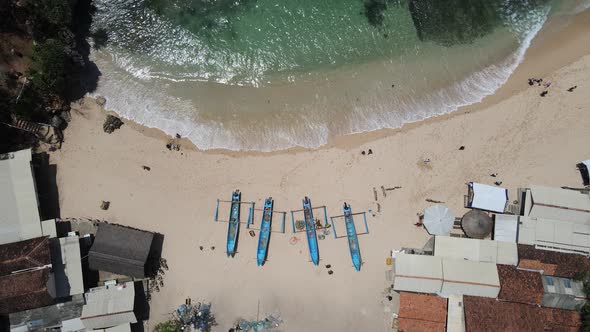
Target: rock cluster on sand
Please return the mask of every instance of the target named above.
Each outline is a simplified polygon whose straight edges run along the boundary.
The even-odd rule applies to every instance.
[[[115,130],[120,128],[123,124],[122,120],[112,115],[108,115],[103,125],[103,130],[107,133],[111,133]]]

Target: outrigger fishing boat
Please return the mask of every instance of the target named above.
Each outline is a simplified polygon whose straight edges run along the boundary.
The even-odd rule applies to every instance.
[[[265,200],[262,219],[259,234],[259,239],[257,253],[257,265],[262,266],[266,259],[267,255],[267,251],[270,237],[271,227],[273,212],[273,200],[271,196]]]
[[[239,190],[237,190],[232,193],[231,205],[230,210],[230,218],[228,224],[227,243],[227,247],[226,252],[228,256],[234,256],[236,252],[236,247],[239,231],[240,208],[241,202],[241,194]]]
[[[308,243],[309,250],[311,259],[314,265],[319,265],[319,253],[318,242],[316,234],[315,222],[314,218],[310,199],[306,196],[303,201],[303,209],[305,221],[305,225]]]
[[[331,220],[334,236],[336,239],[345,237],[343,236],[338,236],[336,226],[334,223],[334,219],[340,218],[344,217],[346,232],[346,237],[348,241],[350,254],[354,268],[358,271],[360,271],[362,263],[358,239],[358,235],[368,234],[369,233],[367,221],[365,212],[356,213],[352,213],[351,206],[345,203],[343,208],[344,214],[339,216],[335,216],[330,218]],[[357,233],[356,228],[353,217],[355,215],[360,215],[362,213],[365,227],[365,233]]]
[[[344,202],[344,215],[350,253],[352,260],[354,266],[357,271],[360,271],[361,263],[361,257],[356,230],[352,214],[350,205]]]

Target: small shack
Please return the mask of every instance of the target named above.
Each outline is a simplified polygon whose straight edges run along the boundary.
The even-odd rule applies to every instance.
[[[468,194],[466,197],[465,207],[470,208],[501,213],[504,212],[508,203],[508,189],[472,182],[468,182]]]
[[[587,300],[586,294],[584,292],[583,283],[580,281],[574,281],[574,279],[549,276],[543,276],[542,280],[544,291],[544,295],[542,301],[542,306],[570,310],[579,310],[583,307]]]
[[[517,241],[518,230],[519,216],[515,215],[501,214],[494,214],[494,225],[493,240],[498,241],[516,243]]]
[[[97,234],[88,256],[90,269],[109,272],[129,276],[135,278],[146,278],[146,264],[151,249],[154,233],[149,232],[113,224],[99,223]]]
[[[137,323],[135,311],[135,290],[133,281],[128,283],[99,287],[90,289],[85,295],[86,303],[82,309],[81,321],[87,329],[103,329],[129,323]]]

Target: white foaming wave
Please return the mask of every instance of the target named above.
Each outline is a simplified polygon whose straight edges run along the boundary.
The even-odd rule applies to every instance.
[[[227,128],[221,123],[195,121],[194,117],[188,116],[195,113],[194,106],[185,100],[172,97],[163,92],[154,92],[130,80],[114,77],[102,79],[95,95],[105,95],[108,99],[108,107],[123,117],[149,127],[157,128],[170,135],[178,133],[188,138],[200,149],[224,149],[236,151],[270,151],[281,150],[297,146],[308,148],[317,148],[327,143],[331,133],[328,124],[323,120],[313,117],[306,118],[300,117],[297,124],[289,127],[266,126],[256,127],[256,137],[252,137],[252,128]],[[524,37],[518,49],[509,57],[497,64],[490,65],[480,71],[473,73],[465,79],[448,87],[440,89],[428,95],[410,96],[406,99],[400,100],[394,109],[402,111],[392,112],[392,106],[377,102],[370,108],[356,108],[346,118],[348,128],[344,134],[360,133],[385,128],[399,128],[404,124],[455,111],[460,107],[479,102],[487,96],[492,94],[505,83],[524,58],[525,53],[534,38],[541,29],[547,18],[548,11],[539,16],[534,25]],[[159,75],[134,67],[132,61],[124,57],[118,57],[115,61],[118,68],[125,68],[126,73],[137,73],[132,77],[158,77]],[[171,113],[170,108],[176,110]]]
[[[479,71],[473,73],[463,80],[448,87],[439,89],[427,95],[422,95],[418,97],[411,96],[405,100],[399,100],[393,113],[390,105],[374,105],[372,109],[357,108],[349,118],[348,125],[352,129],[350,134],[367,132],[385,128],[399,128],[405,124],[420,121],[430,117],[451,113],[459,108],[480,102],[486,97],[492,94],[504,84],[523,60],[526,52],[534,38],[542,28],[548,16],[549,8],[546,8],[541,14],[534,16],[535,22],[532,28],[523,36],[521,44],[515,52],[499,63],[490,65]],[[374,107],[380,108],[376,113]]]

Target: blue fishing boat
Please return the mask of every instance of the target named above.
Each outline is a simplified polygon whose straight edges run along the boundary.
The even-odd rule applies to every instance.
[[[241,204],[241,194],[239,190],[237,190],[232,193],[231,205],[230,210],[230,218],[228,223],[227,246],[226,251],[228,256],[234,256],[236,252],[236,248],[239,231],[240,206]]]
[[[310,199],[306,196],[303,201],[303,209],[305,220],[305,225],[308,243],[309,250],[311,259],[314,265],[319,265],[319,254],[317,236],[316,237],[315,221],[313,215],[311,203]]]
[[[261,223],[257,253],[257,265],[262,267],[267,256],[267,250],[270,237],[272,219],[273,211],[273,199],[270,197],[265,200],[263,214]]]
[[[350,252],[353,264],[356,270],[360,272],[361,264],[361,256],[359,246],[358,239],[354,222],[352,214],[350,205],[344,202],[344,213],[345,223]]]

